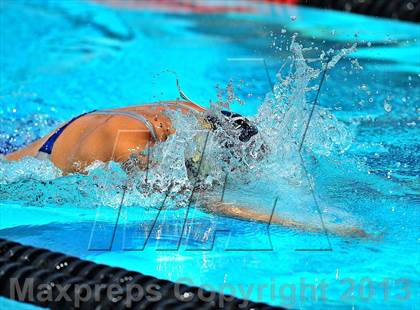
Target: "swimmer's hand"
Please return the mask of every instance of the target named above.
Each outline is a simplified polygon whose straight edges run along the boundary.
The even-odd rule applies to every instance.
[[[324,230],[320,227],[313,225],[300,222],[290,219],[283,218],[278,216],[259,212],[254,210],[249,207],[234,203],[220,202],[210,202],[201,207],[206,210],[215,213],[238,219],[279,225],[286,227],[303,231],[318,233],[322,233]],[[333,228],[327,228],[329,234],[357,238],[369,238],[372,236],[362,229],[354,227],[337,227]]]

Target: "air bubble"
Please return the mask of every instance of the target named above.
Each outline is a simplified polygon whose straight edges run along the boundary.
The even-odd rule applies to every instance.
[[[361,84],[359,87],[360,90],[366,91],[370,88],[365,84]]]
[[[384,108],[387,113],[388,111],[388,113],[392,111],[392,105],[390,103],[386,102],[384,104]]]

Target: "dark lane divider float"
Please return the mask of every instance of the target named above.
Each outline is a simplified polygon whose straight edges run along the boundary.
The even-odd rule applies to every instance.
[[[95,309],[99,310],[112,309],[252,309],[284,309],[250,301],[182,284],[160,279],[120,268],[99,264],[48,250],[24,245],[0,238],[0,296],[46,308],[59,310],[72,309]]]
[[[265,2],[280,3],[303,5],[336,10],[381,17],[392,18],[414,22],[420,22],[420,0],[265,0]]]

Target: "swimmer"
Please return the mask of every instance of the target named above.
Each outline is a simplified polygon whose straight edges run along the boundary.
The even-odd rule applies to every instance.
[[[189,101],[166,101],[138,106],[104,110],[97,110],[80,115],[63,124],[43,138],[22,149],[5,156],[6,160],[19,160],[24,157],[31,156],[40,159],[48,159],[65,174],[82,172],[95,161],[108,162],[112,161],[124,164],[132,160],[134,150],[136,156],[143,157],[137,161],[141,167],[146,159],[142,152],[159,143],[166,141],[170,135],[175,133],[170,117],[165,112],[172,110],[177,110],[188,116],[195,117],[201,125],[203,130],[213,130],[219,127],[224,127],[225,131],[237,136],[237,140],[241,143],[247,143],[251,144],[250,139],[258,133],[258,129],[247,119],[238,114],[223,110],[218,116],[208,112],[205,108]],[[231,150],[233,156],[235,145],[229,140],[219,139],[224,148]],[[253,150],[254,157],[261,156],[266,151],[266,147],[262,146],[259,151]]]
[[[65,174],[79,172],[84,172],[85,168],[95,161],[125,163],[130,160],[133,150],[140,152],[157,143],[163,142],[175,131],[168,116],[163,112],[177,109],[184,113],[191,113],[198,114],[205,111],[201,106],[184,101],[166,101],[166,102],[114,109],[98,110],[82,114],[63,124],[47,135],[22,149],[5,156],[6,160],[19,160],[24,157],[31,156],[41,159],[48,159]],[[130,132],[130,134],[118,136],[121,132]]]
[[[165,101],[137,106],[102,110],[97,110],[80,115],[65,123],[44,137],[21,149],[6,155],[5,159],[13,161],[29,156],[49,160],[66,174],[73,173],[84,173],[86,168],[96,161],[107,162],[114,161],[123,165],[133,159],[133,150],[136,150],[137,161],[139,168],[146,169],[147,159],[140,153],[152,146],[165,141],[171,135],[175,133],[172,123],[167,111],[176,110],[188,116],[195,117],[205,130],[214,130],[222,126],[229,133],[236,136],[233,140],[228,141],[220,139],[222,147],[232,150],[236,147],[232,141],[239,143],[250,144],[258,133],[258,129],[246,118],[233,112],[225,111],[211,113],[204,108],[188,100]],[[250,207],[229,203],[209,201],[201,207],[208,211],[239,219],[276,224],[296,229],[314,232],[321,232],[320,228],[297,222],[292,220],[260,213]],[[363,237],[368,236],[362,229],[345,229],[337,228],[333,233],[340,235]],[[263,158],[268,149],[263,143],[257,149],[252,150],[253,157],[259,159]],[[118,135],[122,132],[130,132],[130,135]],[[231,152],[233,157],[236,152]],[[186,162],[187,167],[191,166]]]

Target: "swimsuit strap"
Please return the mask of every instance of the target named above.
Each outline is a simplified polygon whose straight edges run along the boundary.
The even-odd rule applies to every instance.
[[[90,114],[97,115],[117,115],[130,117],[135,119],[145,124],[146,126],[149,130],[151,134],[154,141],[158,141],[158,137],[155,129],[152,123],[144,116],[140,114],[138,114],[134,112],[117,110],[98,110],[100,111],[95,111]]]

